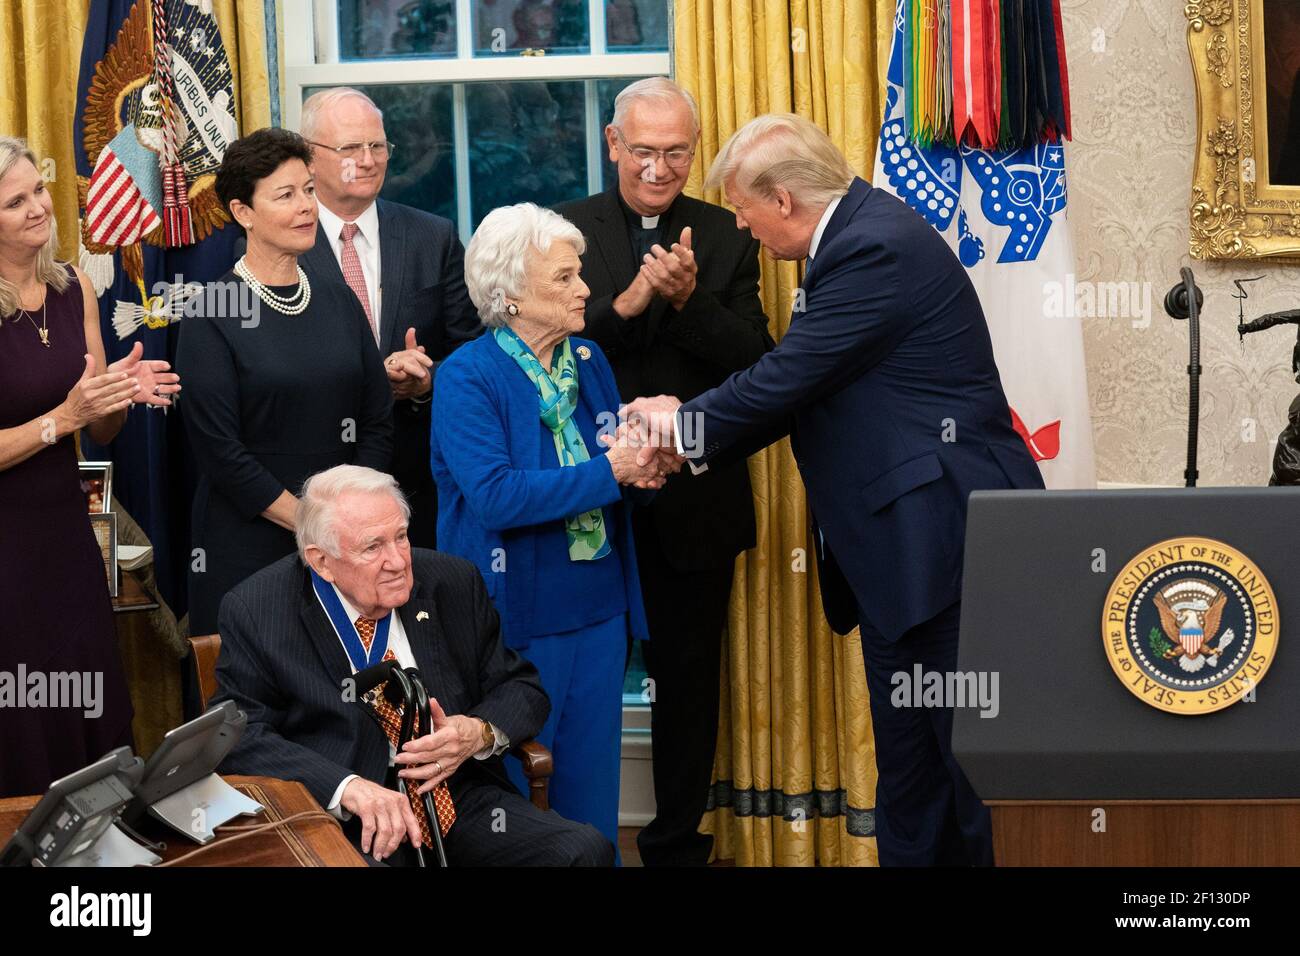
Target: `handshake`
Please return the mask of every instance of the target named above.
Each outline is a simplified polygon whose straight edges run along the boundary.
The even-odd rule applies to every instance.
[[[609,450],[607,454],[615,479],[622,485],[630,485],[644,489],[659,489],[666,483],[668,475],[679,472],[686,459],[677,453],[676,412],[681,403],[677,398],[663,395],[651,398],[639,398],[619,409],[620,424],[614,435],[602,434],[599,439]]]

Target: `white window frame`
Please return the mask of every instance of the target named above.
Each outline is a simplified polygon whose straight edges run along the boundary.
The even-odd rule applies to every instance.
[[[577,55],[515,56],[473,56],[473,0],[456,0],[458,54],[454,57],[357,60],[341,60],[339,53],[338,0],[282,0],[285,28],[283,38],[285,72],[284,127],[298,130],[304,88],[316,86],[406,84],[453,84],[453,122],[457,184],[457,209],[462,242],[468,242],[471,227],[467,114],[464,84],[479,82],[550,81],[585,81],[588,193],[602,191],[603,138],[595,89],[598,81],[623,77],[672,75],[672,53],[608,53],[605,46],[605,8],[600,0],[589,4],[590,53]]]

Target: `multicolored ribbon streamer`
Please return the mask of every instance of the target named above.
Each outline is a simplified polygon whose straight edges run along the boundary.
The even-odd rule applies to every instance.
[[[921,146],[959,144],[982,149],[1016,149],[1040,143],[1056,143],[1071,137],[1068,83],[1060,0],[899,0],[904,18],[904,118],[907,137]]]

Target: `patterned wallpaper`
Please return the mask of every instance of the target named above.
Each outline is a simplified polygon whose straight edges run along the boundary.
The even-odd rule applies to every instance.
[[[1246,317],[1300,306],[1300,265],[1261,261],[1192,262],[1188,253],[1188,209],[1196,131],[1196,104],[1183,4],[1174,0],[1061,0],[1070,77],[1074,141],[1066,148],[1069,202],[1079,282],[1126,283],[1133,294],[1124,315],[1083,319],[1099,482],[1181,485],[1186,453],[1188,327],[1167,317],[1162,302],[1182,266],[1190,264],[1205,295],[1202,317],[1202,360],[1199,467],[1201,485],[1266,485],[1277,434],[1285,424],[1288,405],[1300,389],[1289,371],[1296,326],[1273,329],[1238,340],[1235,278],[1265,277],[1247,285]]]

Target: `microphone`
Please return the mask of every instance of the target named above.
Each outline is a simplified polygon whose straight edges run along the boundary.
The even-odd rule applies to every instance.
[[[1181,271],[1183,280],[1171,288],[1165,297],[1164,306],[1166,311],[1171,317],[1179,320],[1188,319],[1191,313],[1190,303],[1194,297],[1195,308],[1198,313],[1203,303],[1203,293],[1195,283],[1191,268],[1185,267]]]
[[[1200,335],[1199,312],[1204,300],[1201,290],[1197,287],[1191,267],[1181,267],[1180,274],[1182,281],[1170,289],[1165,298],[1164,304],[1167,313],[1175,320],[1189,320],[1189,343],[1190,355],[1187,369],[1189,377],[1189,417],[1187,462],[1184,474],[1186,487],[1195,487],[1198,475],[1197,464],[1197,454],[1199,419],[1199,380],[1202,369],[1200,362]]]

